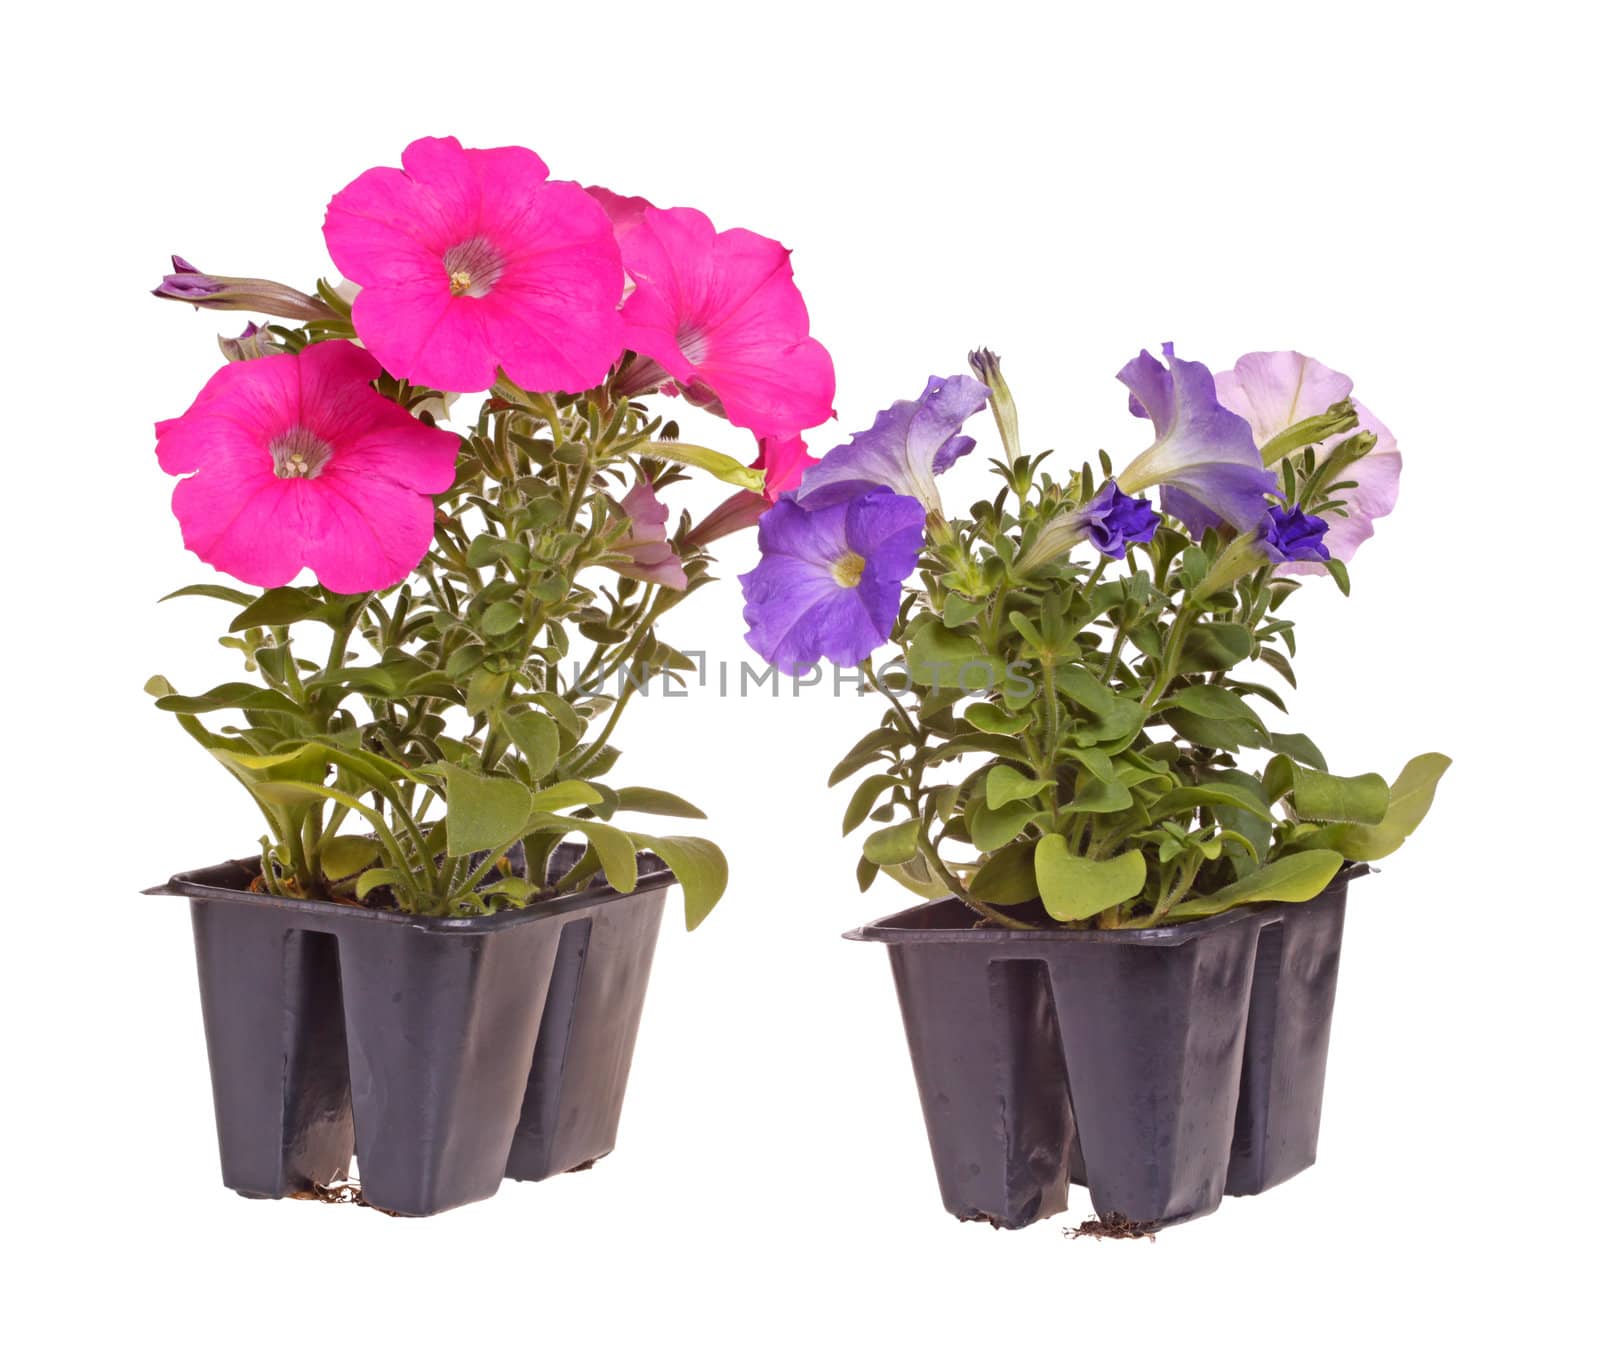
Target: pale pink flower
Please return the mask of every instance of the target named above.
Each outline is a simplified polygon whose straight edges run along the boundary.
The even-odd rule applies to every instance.
[[[298,355],[276,354],[228,364],[216,373],[182,417],[157,423],[157,455],[164,471],[186,477],[174,488],[173,505],[187,547],[209,564],[254,586],[286,585],[308,566],[326,588],[343,594],[382,589],[404,580],[433,541],[434,496],[451,487],[459,440],[444,430],[426,426],[370,386],[381,370],[375,357],[349,341],[328,341],[311,345]]]
[[[362,286],[352,309],[357,334],[393,375],[452,393],[489,389],[499,369],[526,390],[579,392],[600,384],[622,351],[621,301],[624,272],[607,213],[573,182],[548,182],[548,170],[536,153],[521,147],[466,149],[449,137],[418,139],[402,154],[403,169],[370,168],[331,200],[323,229],[331,255],[346,277]]]
[[[630,522],[630,534],[608,554],[603,564],[621,575],[676,590],[684,590],[688,582],[681,561],[668,540],[666,526],[670,511],[656,496],[650,483],[642,477],[623,498],[620,506]]]
[[[1294,424],[1320,414],[1352,395],[1353,382],[1349,377],[1295,351],[1255,352],[1241,357],[1233,369],[1220,372],[1215,378],[1217,398],[1223,405],[1249,423],[1258,449]],[[1323,540],[1333,557],[1347,562],[1374,532],[1374,520],[1390,513],[1396,505],[1402,461],[1394,435],[1360,401],[1351,399],[1359,418],[1357,430],[1370,432],[1377,438],[1375,448],[1340,475],[1358,486],[1340,493],[1348,515],[1327,514],[1328,531]],[[1354,429],[1311,446],[1318,462],[1333,446],[1355,433]],[[1295,563],[1279,567],[1280,571],[1308,574],[1320,573],[1324,568],[1314,563]]]

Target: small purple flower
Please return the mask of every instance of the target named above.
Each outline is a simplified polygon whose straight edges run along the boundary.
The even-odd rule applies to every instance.
[[[1328,521],[1313,515],[1307,515],[1298,505],[1287,511],[1274,505],[1268,509],[1258,526],[1256,541],[1259,548],[1275,565],[1292,562],[1324,562],[1330,559],[1330,551],[1322,540],[1329,528]]]
[[[1113,480],[1107,482],[1083,510],[1077,513],[1091,543],[1103,554],[1114,559],[1124,558],[1128,544],[1150,542],[1160,524],[1160,516],[1145,499],[1128,495]]]
[[[931,377],[917,401],[900,400],[877,415],[871,428],[853,435],[849,441],[830,450],[821,461],[807,469],[795,498],[808,509],[836,506],[881,485],[920,502],[926,511],[939,511],[941,504],[934,478],[975,447],[975,439],[958,433],[964,421],[984,406],[990,389],[969,376],[957,375],[946,378]]]
[[[859,664],[890,637],[898,614],[903,580],[915,569],[922,548],[925,513],[920,502],[878,486],[845,503],[808,510],[785,496],[762,516],[757,534],[762,558],[755,569],[740,577],[746,603],[747,641],[764,659],[788,675],[826,658],[843,667]]]
[[[263,279],[217,276],[204,273],[177,255],[171,255],[172,271],[152,293],[158,297],[188,302],[199,308],[242,310],[291,319],[310,320],[329,318],[332,312],[322,300],[285,285]]]
[[[1171,342],[1163,344],[1166,368],[1145,350],[1126,364],[1116,377],[1130,389],[1129,411],[1153,422],[1158,438],[1117,476],[1124,491],[1135,493],[1160,485],[1162,509],[1182,521],[1195,537],[1224,522],[1241,531],[1250,529],[1260,517],[1266,495],[1277,488],[1277,475],[1265,470],[1248,422],[1220,404],[1211,372],[1202,363],[1176,359]]]

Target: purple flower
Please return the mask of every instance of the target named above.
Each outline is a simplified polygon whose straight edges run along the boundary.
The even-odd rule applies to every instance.
[[[1113,480],[1107,482],[1077,516],[1090,541],[1102,554],[1115,559],[1123,559],[1128,543],[1146,543],[1152,539],[1160,523],[1160,516],[1145,499],[1128,495]]]
[[[1117,476],[1123,490],[1132,494],[1160,485],[1163,510],[1181,520],[1195,536],[1224,522],[1242,531],[1251,528],[1260,517],[1266,495],[1277,488],[1277,476],[1265,470],[1248,422],[1219,404],[1212,374],[1203,364],[1175,358],[1171,342],[1163,344],[1166,369],[1145,350],[1123,367],[1117,378],[1130,389],[1129,411],[1152,421],[1158,437]]]
[[[788,497],[780,499],[761,518],[757,535],[762,558],[755,569],[740,577],[746,603],[747,641],[768,662],[787,675],[826,658],[843,667],[858,664],[891,636],[899,607],[903,580],[914,570],[922,548],[925,513],[919,501],[878,486],[842,504],[807,510]]]
[[[1298,505],[1287,511],[1274,505],[1269,508],[1258,525],[1256,540],[1258,547],[1275,565],[1290,562],[1326,562],[1331,556],[1323,538],[1329,528],[1328,521],[1313,515],[1307,515]]]
[[[915,401],[900,400],[877,415],[871,429],[854,434],[849,441],[832,449],[822,460],[807,470],[795,498],[808,509],[836,506],[881,485],[920,502],[926,511],[939,511],[941,504],[934,478],[975,447],[975,439],[958,433],[964,421],[982,407],[989,396],[988,388],[969,376],[956,375],[946,378],[931,377],[921,396]]]
[[[157,297],[189,302],[199,308],[242,310],[291,319],[312,320],[328,318],[332,312],[322,300],[280,283],[260,279],[217,276],[204,273],[177,255],[171,255],[172,271],[152,293]]]

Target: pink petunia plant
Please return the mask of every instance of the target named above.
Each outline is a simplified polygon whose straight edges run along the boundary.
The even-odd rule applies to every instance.
[[[779,244],[742,230],[717,234],[703,217],[556,181],[531,149],[468,149],[449,137],[414,140],[395,167],[370,168],[331,199],[323,233],[344,283],[320,282],[311,293],[262,279],[212,276],[178,261],[156,294],[202,308],[250,311],[265,320],[219,342],[226,359],[182,415],[156,424],[157,462],[178,481],[172,503],[187,548],[256,593],[208,581],[178,590],[238,605],[224,643],[242,653],[252,679],[187,697],[158,675],[148,689],[251,792],[269,824],[254,885],[265,893],[444,915],[483,914],[553,896],[550,864],[560,840],[576,835],[590,850],[574,875],[601,871],[615,889],[632,889],[642,849],[667,861],[683,886],[689,926],[700,922],[724,889],[727,864],[709,841],[633,831],[627,813],[698,814],[686,801],[655,788],[606,786],[620,714],[643,681],[684,667],[656,625],[710,576],[706,542],[663,498],[694,472],[734,486],[742,525],[795,485],[809,459],[798,431],[827,417],[834,383]],[[684,441],[646,395],[679,391],[759,434],[757,460]],[[230,721],[215,730],[196,718],[215,711]],[[662,336],[670,309],[676,355]]]

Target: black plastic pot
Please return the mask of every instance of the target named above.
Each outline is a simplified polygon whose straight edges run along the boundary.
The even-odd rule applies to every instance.
[[[887,944],[944,1204],[958,1217],[1015,1229],[1065,1210],[1069,1180],[1087,1184],[1095,1211],[1163,1225],[1213,1212],[1224,1195],[1256,1194],[1310,1166],[1315,1158],[1348,881],[1366,868],[1347,868],[1312,902],[1242,908],[1175,927],[1127,931],[1022,931],[973,927],[971,912],[953,898],[917,906],[846,935]]]
[[[626,896],[597,883],[572,896],[486,917],[429,918],[247,892],[258,865],[237,861],[177,875],[156,891],[190,898],[224,1184],[247,1196],[275,1198],[312,1191],[344,1179],[358,1155],[363,1201],[396,1214],[426,1215],[494,1195],[503,1177],[530,1181],[589,1165],[613,1147],[667,888],[675,879],[660,858],[641,853],[639,886]],[[553,875],[571,867],[582,848],[563,846],[552,860]]]

